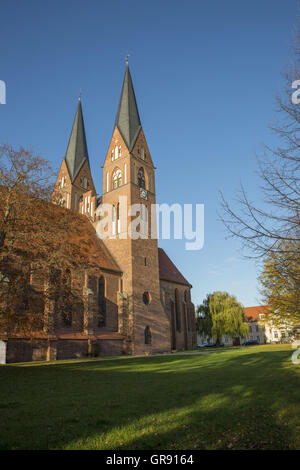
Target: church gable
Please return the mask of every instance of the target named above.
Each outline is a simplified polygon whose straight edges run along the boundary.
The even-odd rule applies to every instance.
[[[142,127],[139,132],[136,140],[133,147],[132,152],[133,156],[134,156],[143,163],[152,167],[154,167],[150,152],[147,143]]]
[[[112,166],[122,159],[129,155],[129,151],[127,146],[117,126],[115,126],[108,150],[106,156],[105,161],[103,167]]]
[[[77,176],[74,180],[73,185],[77,188],[82,190],[82,192],[87,191],[91,191],[89,190],[95,191],[95,189],[90,169],[89,165],[87,161],[84,161],[81,167],[78,172]]]
[[[68,169],[66,164],[65,159],[63,159],[59,170],[55,185],[55,189],[61,189],[61,188],[69,186],[71,184],[71,180]]]

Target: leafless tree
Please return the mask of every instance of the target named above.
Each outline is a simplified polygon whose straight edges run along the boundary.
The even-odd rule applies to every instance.
[[[260,207],[251,201],[243,185],[242,184],[235,200],[238,210],[234,209],[232,204],[227,201],[221,192],[222,213],[221,218],[231,236],[239,238],[246,249],[247,256],[261,258],[265,258],[274,254],[286,253],[290,256],[290,250],[285,250],[288,241],[295,247],[300,239],[300,173],[300,104],[293,104],[292,95],[296,90],[291,87],[295,81],[300,79],[300,28],[294,33],[295,39],[293,49],[293,63],[288,72],[283,74],[284,78],[284,87],[281,94],[277,94],[276,99],[278,117],[271,128],[274,133],[278,138],[278,147],[272,148],[266,144],[263,148],[263,154],[258,160],[258,168],[261,181],[261,193],[265,203]]]

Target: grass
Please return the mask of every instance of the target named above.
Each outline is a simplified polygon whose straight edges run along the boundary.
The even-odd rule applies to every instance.
[[[160,450],[183,449],[300,449],[300,402],[299,383],[300,367],[291,362],[292,351],[289,345],[274,345],[222,350],[208,354],[178,355],[117,360],[87,361],[45,365],[15,365],[0,366],[0,449],[149,449]]]

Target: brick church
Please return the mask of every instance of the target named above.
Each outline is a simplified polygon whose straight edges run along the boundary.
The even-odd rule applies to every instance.
[[[128,63],[126,67],[122,90],[112,136],[103,165],[103,188],[101,197],[97,196],[91,172],[83,118],[81,99],[79,101],[67,149],[58,174],[53,195],[60,195],[62,205],[78,218],[78,244],[84,243],[86,247],[84,268],[67,272],[70,291],[76,283],[83,295],[80,309],[71,308],[68,319],[56,301],[45,305],[45,320],[43,330],[35,334],[35,340],[17,337],[7,338],[7,362],[38,360],[50,360],[102,355],[118,355],[125,354],[140,355],[196,348],[195,313],[191,299],[191,285],[180,272],[162,248],[158,248],[157,239],[149,237],[135,239],[123,236],[119,210],[120,198],[126,196],[129,205],[142,203],[148,208],[155,203],[155,168],[142,127]],[[101,239],[97,236],[98,212],[104,203],[112,206],[112,237]],[[128,215],[128,224],[132,218]]]

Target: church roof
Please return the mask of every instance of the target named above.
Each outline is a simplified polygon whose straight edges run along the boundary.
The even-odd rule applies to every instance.
[[[75,261],[80,262],[81,259],[90,266],[94,266],[103,269],[120,273],[122,272],[115,260],[106,247],[104,243],[97,235],[94,227],[86,216],[84,215],[74,213],[74,217],[78,217],[77,228],[77,234],[74,233],[71,240],[78,248],[76,253],[74,252]]]
[[[50,203],[46,203],[42,222],[43,226],[59,227],[59,236],[55,236],[52,232],[48,237],[47,232],[40,244],[44,243],[47,250],[53,252],[61,253],[77,266],[85,266],[103,269],[121,274],[121,270],[115,260],[106,247],[104,243],[98,236],[94,227],[86,215],[81,214],[74,212],[69,209]],[[66,230],[61,230],[64,224]]]
[[[133,147],[140,129],[141,129],[141,123],[137,106],[133,85],[130,72],[128,63],[127,62],[126,67],[121,95],[115,123],[119,130],[128,148],[130,152]]]
[[[87,145],[84,124],[82,110],[81,101],[79,98],[79,101],[69,141],[65,157],[66,164],[70,175],[71,181],[73,183],[80,169],[85,161],[89,161]]]
[[[191,287],[191,285],[180,272],[175,265],[167,255],[165,251],[161,248],[158,248],[159,266],[159,271],[160,279],[180,284],[186,285]]]

